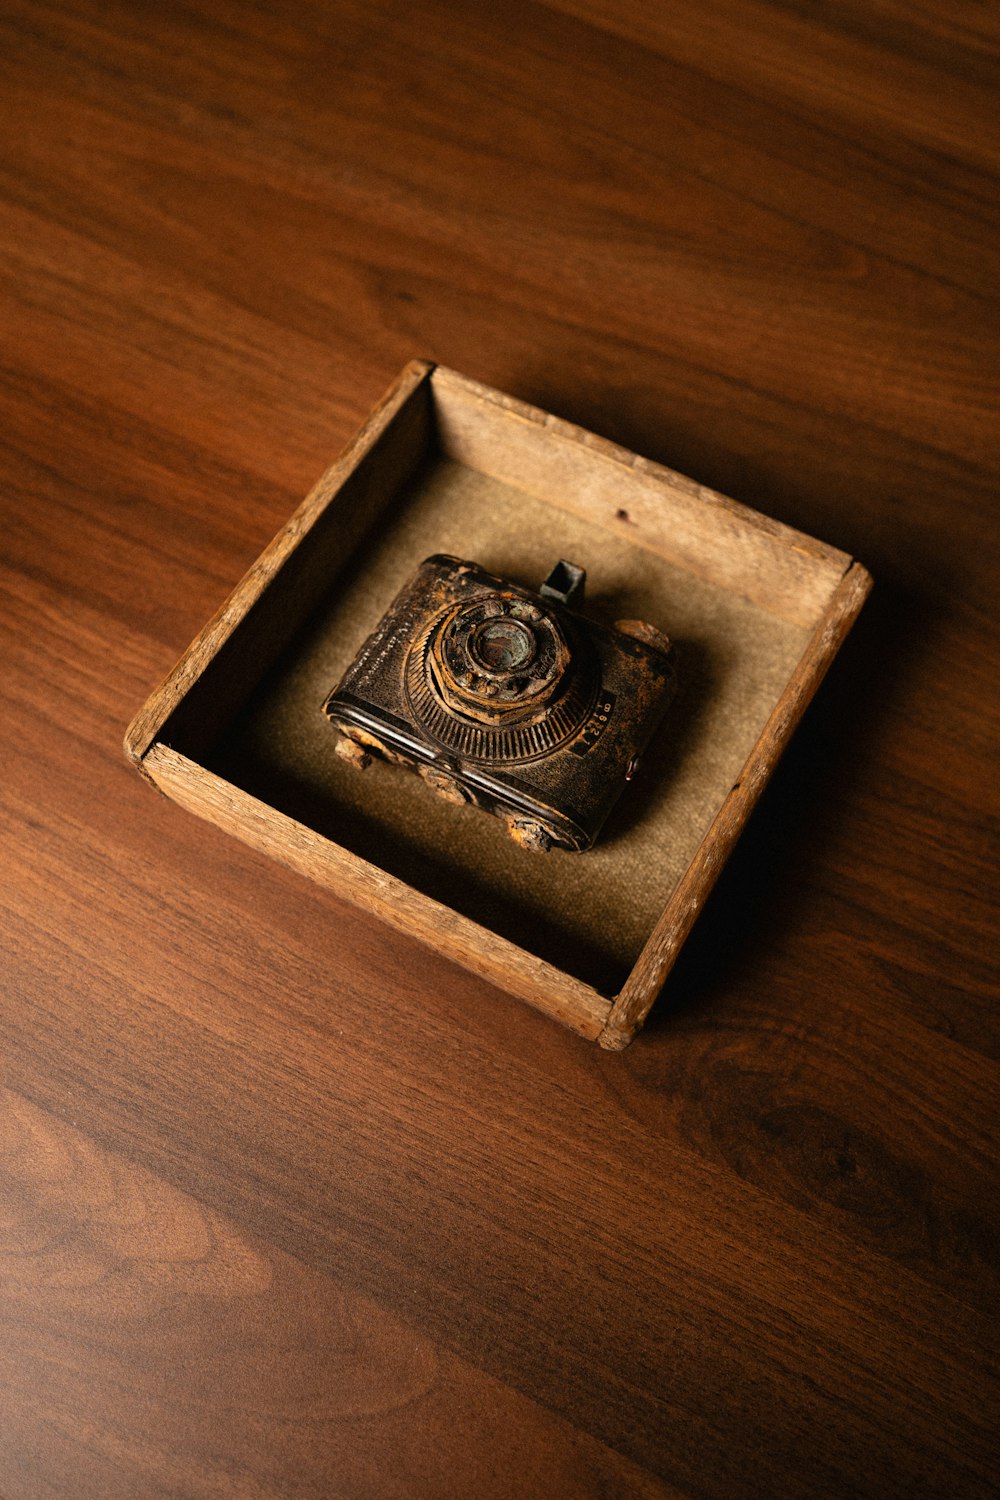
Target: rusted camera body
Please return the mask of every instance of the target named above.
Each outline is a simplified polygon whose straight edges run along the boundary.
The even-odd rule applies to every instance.
[[[584,850],[593,842],[666,709],[675,685],[667,638],[642,622],[622,622],[610,629],[578,613],[585,573],[571,564],[560,561],[538,593],[527,590],[456,557],[439,554],[425,560],[385,614],[323,707],[340,736],[337,751],[363,768],[373,754],[416,771],[446,800],[472,803],[501,818],[514,839],[527,848]]]

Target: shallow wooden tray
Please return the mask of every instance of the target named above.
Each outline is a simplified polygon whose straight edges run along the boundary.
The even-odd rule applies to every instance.
[[[132,722],[125,739],[128,757],[169,796],[609,1048],[626,1046],[641,1024],[794,727],[864,602],[871,579],[850,557],[565,422],[428,362],[410,364],[374,413]],[[535,586],[560,556],[588,568],[588,612],[609,619],[644,618],[668,632],[677,645],[679,694],[640,778],[629,786],[597,848],[585,854],[528,854],[507,840],[499,823],[472,808],[450,808],[411,775],[378,762],[362,776],[337,757],[321,706],[326,694],[418,561],[439,550],[470,557],[495,572]]]

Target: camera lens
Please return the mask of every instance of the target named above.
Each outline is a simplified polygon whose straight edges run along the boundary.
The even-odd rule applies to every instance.
[[[576,638],[571,622],[530,595],[509,585],[462,592],[433,619],[407,655],[406,694],[415,719],[436,743],[466,759],[487,764],[534,760],[568,739],[587,715],[595,687],[590,649]]]
[[[526,666],[535,655],[537,644],[534,633],[526,624],[509,617],[485,621],[477,630],[470,644],[470,649],[473,656],[485,669],[496,672],[514,672]]]
[[[453,711],[464,713],[488,723],[498,722],[498,718],[539,714],[557,691],[569,664],[570,654],[567,642],[553,614],[538,607],[531,599],[506,591],[490,590],[448,611],[430,638],[428,657],[431,687]]]

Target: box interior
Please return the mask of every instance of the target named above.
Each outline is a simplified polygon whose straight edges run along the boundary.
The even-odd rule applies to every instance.
[[[710,533],[700,546],[683,514],[674,528],[671,491],[661,483],[651,509],[648,473],[539,426],[446,376],[419,387],[168,721],[160,738],[217,774],[350,851],[611,997],[618,991],[756,742],[847,562],[826,549],[797,559],[798,592],[745,561],[764,545],[782,576],[789,544],[752,527],[718,571]],[[379,762],[360,773],[338,758],[321,703],[420,559],[440,550],[467,557],[531,587],[563,556],[588,571],[586,611],[598,619],[645,618],[675,641],[679,692],[637,778],[627,787],[596,847],[585,854],[523,852],[484,812],[444,804],[416,776]],[[526,435],[559,460],[550,474],[525,468]],[[709,529],[731,527],[731,515],[701,504]],[[680,508],[692,504],[690,491],[675,496]],[[605,474],[595,501],[594,471]],[[733,576],[743,561],[747,581]]]

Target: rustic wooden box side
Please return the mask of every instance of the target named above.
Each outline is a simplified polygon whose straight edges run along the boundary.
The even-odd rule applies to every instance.
[[[414,364],[209,625],[129,730],[129,753],[174,798],[606,1046],[624,1046],[645,1015],[691,922],[806,702],[863,599],[868,577],[858,569],[845,589],[849,558],[565,424],[447,371]],[[480,813],[443,807],[414,779],[384,765],[360,778],[339,763],[318,705],[420,555],[455,550],[530,583],[567,547],[595,566],[593,609],[608,616],[643,615],[680,632],[688,687],[644,794],[591,855],[527,859]]]
[[[802,626],[813,627],[851,561],[846,554],[766,517],[667,468],[642,459],[613,444],[447,370],[437,369],[431,377],[436,425],[444,453],[460,463],[603,526],[638,547],[647,548],[724,589],[740,593],[764,609]]]

